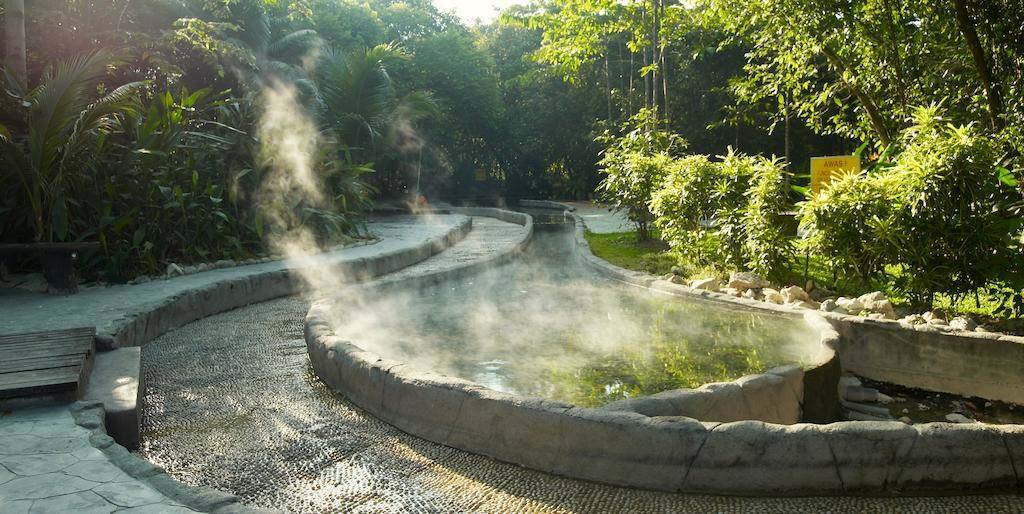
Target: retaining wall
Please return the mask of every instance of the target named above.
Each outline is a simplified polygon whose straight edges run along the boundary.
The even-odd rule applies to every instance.
[[[104,329],[115,346],[140,346],[166,332],[196,320],[243,306],[299,293],[305,286],[299,275],[304,269],[287,268],[225,279],[169,297],[158,306],[150,310],[132,315]],[[467,217],[444,234],[426,241],[414,247],[387,252],[376,256],[338,263],[306,266],[314,268],[323,267],[335,273],[356,278],[371,278],[396,271],[426,259],[463,239],[472,229],[472,219]]]
[[[319,305],[312,308],[306,322],[305,337],[313,369],[325,382],[374,415],[411,434],[446,445],[555,474],[607,483],[671,491],[741,495],[914,494],[1021,490],[1024,482],[1017,470],[1024,461],[1024,428],[1017,426],[961,425],[942,423],[909,426],[899,422],[849,422],[825,424],[773,424],[760,421],[714,422],[664,414],[657,409],[679,408],[680,396],[672,396],[628,410],[580,408],[569,404],[496,392],[468,381],[416,370],[406,364],[381,358],[337,337]],[[685,294],[738,308],[767,309],[788,316],[800,315],[795,309],[691,290]],[[808,382],[833,395],[835,381],[822,375],[838,375],[838,364],[832,358],[826,372],[803,377],[805,410],[808,397]],[[676,294],[684,292],[670,284],[620,269],[622,281]],[[796,374],[782,367],[767,374],[791,386],[797,383]],[[607,270],[588,251],[580,251],[580,257]],[[809,323],[825,321],[810,312]],[[798,397],[798,389],[791,387],[792,397]],[[650,415],[635,412],[651,408]]]

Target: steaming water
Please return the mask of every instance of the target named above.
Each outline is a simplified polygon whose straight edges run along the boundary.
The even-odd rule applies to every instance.
[[[616,400],[717,381],[730,380],[782,364],[798,362],[811,352],[813,333],[799,321],[730,310],[657,294],[601,278],[574,260],[571,235],[566,226],[551,230],[538,230],[526,254],[514,262],[467,277],[405,293],[390,291],[368,296],[341,298],[335,308],[337,334],[384,357],[408,363],[419,368],[466,379],[500,391],[553,399],[595,407]]]

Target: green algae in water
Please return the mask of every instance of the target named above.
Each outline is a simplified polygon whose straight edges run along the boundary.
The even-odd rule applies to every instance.
[[[813,333],[800,321],[719,308],[689,300],[661,296],[595,277],[563,273],[535,277],[536,269],[523,264],[503,267],[485,274],[404,294],[389,293],[375,298],[361,298],[358,309],[343,301],[338,307],[349,306],[339,325],[338,334],[386,358],[402,361],[418,368],[470,380],[499,391],[552,399],[592,407],[619,400],[680,388],[694,388],[706,383],[730,380],[783,364],[800,362],[812,346]]]

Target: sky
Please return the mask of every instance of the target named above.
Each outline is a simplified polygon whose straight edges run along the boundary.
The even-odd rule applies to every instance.
[[[503,9],[516,3],[522,3],[524,0],[433,0],[434,4],[440,9],[446,11],[454,11],[466,24],[472,24],[478,19],[486,23],[495,19],[499,13],[499,9]]]

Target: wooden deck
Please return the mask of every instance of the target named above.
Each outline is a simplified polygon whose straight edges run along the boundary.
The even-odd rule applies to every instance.
[[[65,393],[74,398],[81,397],[92,366],[95,349],[94,343],[95,329],[90,327],[54,331],[0,335],[0,399],[37,395]]]

